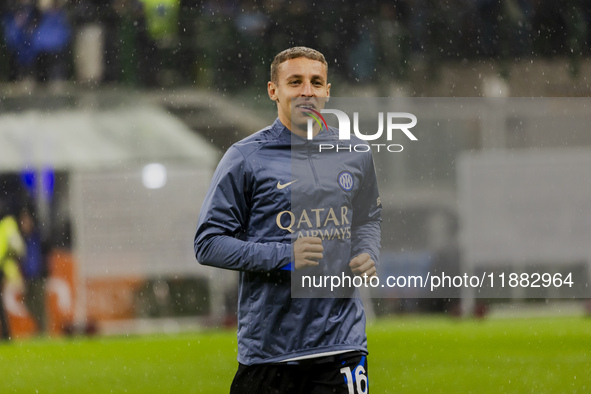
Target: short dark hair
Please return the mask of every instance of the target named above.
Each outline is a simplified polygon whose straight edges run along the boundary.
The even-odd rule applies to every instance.
[[[277,83],[278,71],[278,66],[285,61],[297,58],[304,57],[309,59],[318,61],[325,65],[326,68],[328,68],[328,64],[323,54],[320,52],[314,49],[302,46],[298,46],[284,50],[276,55],[271,65],[270,70],[270,77],[272,82]]]

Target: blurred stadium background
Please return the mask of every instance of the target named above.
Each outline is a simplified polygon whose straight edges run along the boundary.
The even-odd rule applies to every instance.
[[[457,112],[438,133],[421,134],[421,143],[394,158],[376,159],[385,205],[383,267],[394,271],[448,267],[449,271],[477,261],[498,266],[537,263],[575,270],[585,278],[591,254],[591,184],[588,180],[591,137],[588,127],[591,66],[591,1],[463,0],[442,2],[426,0],[338,1],[274,0],[210,1],[188,0],[2,0],[0,42],[0,184],[2,201],[14,212],[33,205],[48,252],[47,306],[49,334],[55,336],[85,333],[112,334],[174,332],[235,324],[235,275],[200,267],[194,260],[191,242],[202,198],[220,155],[234,142],[272,122],[276,110],[265,94],[269,65],[275,53],[291,45],[306,45],[321,50],[328,59],[333,97],[489,97],[509,104],[512,97],[578,97],[582,100],[547,102],[539,108],[477,103],[484,116]],[[509,298],[471,306],[463,313],[494,316],[585,315],[585,300],[554,294],[533,301],[524,294],[511,294]],[[371,306],[376,317],[413,312],[462,314],[458,300],[403,297],[381,294],[374,298]],[[7,286],[3,294],[15,338],[27,338],[35,334],[35,324],[21,302],[21,289]],[[515,195],[512,206],[503,205],[504,197]],[[491,234],[507,234],[490,245]]]

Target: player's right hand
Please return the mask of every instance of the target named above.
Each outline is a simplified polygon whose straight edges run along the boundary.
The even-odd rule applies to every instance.
[[[307,267],[318,266],[320,261],[323,257],[323,247],[321,238],[317,237],[303,237],[296,240],[293,246],[294,252],[294,260],[295,269],[299,269]]]

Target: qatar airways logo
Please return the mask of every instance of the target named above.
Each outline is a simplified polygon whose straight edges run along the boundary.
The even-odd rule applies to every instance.
[[[287,231],[292,234],[297,234],[297,238],[306,237],[319,237],[324,240],[347,239],[351,239],[351,226],[352,214],[346,205],[335,209],[331,207],[328,208],[304,209],[300,212],[294,212],[287,210],[280,212],[276,215],[276,223],[279,228]]]
[[[417,124],[417,120],[416,116],[410,113],[402,112],[396,112],[378,113],[378,130],[373,134],[362,134],[359,129],[359,112],[353,112],[353,132],[360,139],[364,141],[374,141],[382,137],[384,133],[384,118],[386,118],[386,137],[387,141],[392,141],[392,138],[395,133],[401,132],[412,141],[417,141],[416,136],[409,130]],[[322,114],[332,114],[336,115],[339,125],[339,140],[344,141],[351,140],[351,122],[347,114],[342,111],[334,109],[321,109],[320,112],[312,108],[307,108],[311,112],[306,112],[312,119],[308,119],[307,128],[307,139],[312,140],[314,135],[313,126],[315,121],[322,128],[328,129],[328,125]],[[330,150],[356,152],[366,152],[373,149],[378,151],[382,150],[394,153],[400,152],[405,148],[400,144],[372,143],[365,144],[338,145],[330,144],[319,144],[319,152]]]

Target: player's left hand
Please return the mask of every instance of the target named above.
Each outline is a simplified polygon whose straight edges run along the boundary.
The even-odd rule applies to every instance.
[[[363,276],[364,274],[368,277],[377,276],[377,271],[375,265],[375,263],[368,253],[363,253],[356,256],[350,261],[349,265],[353,273],[357,276]]]

